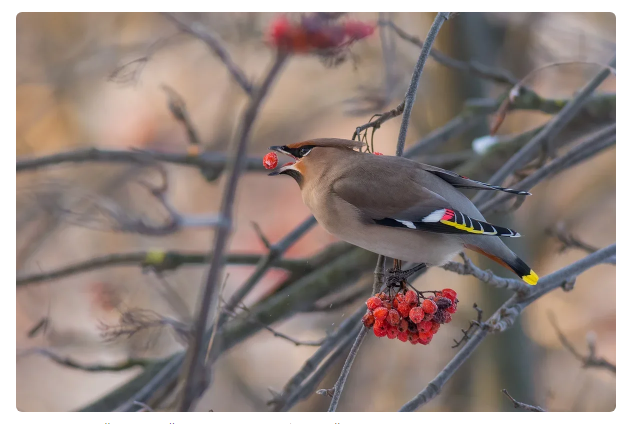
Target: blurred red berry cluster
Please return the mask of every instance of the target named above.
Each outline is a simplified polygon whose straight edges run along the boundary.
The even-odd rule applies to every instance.
[[[434,296],[424,297],[413,290],[399,291],[392,297],[383,291],[368,299],[366,303],[368,310],[362,319],[364,326],[373,328],[375,336],[399,340],[403,342],[410,341],[411,344],[417,344],[428,345],[439,329],[440,325],[449,323],[457,309],[458,300],[456,292],[451,289],[444,289],[434,293]]]
[[[322,14],[311,14],[302,16],[298,20],[285,16],[280,16],[273,21],[269,27],[267,34],[268,43],[275,48],[292,53],[317,53],[329,50],[339,50],[372,34],[376,28],[376,24],[363,22],[355,20],[343,20],[329,19]]]

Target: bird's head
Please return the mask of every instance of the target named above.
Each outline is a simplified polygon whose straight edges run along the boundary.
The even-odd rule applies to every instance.
[[[271,146],[270,149],[290,156],[295,161],[286,163],[269,174],[270,176],[284,174],[288,175],[295,179],[300,187],[304,183],[306,176],[320,169],[326,164],[330,162],[332,154],[351,152],[365,144],[357,141],[343,139],[329,138],[316,139],[279,146]]]

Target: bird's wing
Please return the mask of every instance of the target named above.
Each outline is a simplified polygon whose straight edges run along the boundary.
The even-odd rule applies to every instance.
[[[453,208],[445,198],[408,178],[404,173],[391,173],[382,178],[381,169],[372,174],[362,168],[359,173],[367,173],[356,179],[354,175],[336,179],[331,189],[334,194],[358,210],[363,219],[377,225],[437,233],[498,236],[507,237],[520,237],[519,233],[509,229],[497,226],[472,218]]]
[[[425,170],[437,176],[450,184],[455,188],[485,190],[496,190],[518,195],[531,195],[531,192],[515,190],[485,183],[467,178],[469,177],[462,176],[454,172],[433,166],[424,164],[420,166]]]

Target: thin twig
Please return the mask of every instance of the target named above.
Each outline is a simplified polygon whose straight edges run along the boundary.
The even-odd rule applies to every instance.
[[[538,406],[535,406],[518,401],[510,395],[506,389],[502,389],[502,393],[512,401],[515,408],[516,409],[520,408],[531,412],[546,412],[544,409]]]
[[[437,62],[448,67],[470,73],[470,74],[494,81],[500,83],[514,85],[520,81],[506,70],[493,68],[476,62],[467,62],[454,59],[435,49],[431,49],[430,56]],[[409,34],[403,30],[393,22],[389,20],[380,20],[379,25],[388,26],[394,30],[399,37],[421,48],[423,42],[418,38]]]
[[[229,53],[218,36],[212,32],[203,27],[200,23],[196,22],[187,23],[183,22],[171,13],[162,13],[162,15],[175,24],[177,28],[203,41],[209,48],[221,61],[225,65],[232,76],[243,90],[249,95],[252,95],[254,88],[240,67],[234,63]]]
[[[615,63],[615,56],[611,61],[608,67],[604,67],[594,78],[579,91],[572,101],[568,102],[557,115],[554,116],[537,135],[530,140],[519,152],[514,155],[486,182],[489,184],[501,184],[509,175],[528,163],[542,146],[560,133],[563,128],[575,117],[589,99],[594,92],[611,73],[611,68]],[[479,204],[489,199],[493,193],[483,192],[480,191],[473,199],[474,203]]]
[[[469,326],[467,330],[461,329],[463,335],[460,340],[453,339],[454,344],[451,348],[456,348],[460,346],[467,341],[471,339],[469,338],[476,332],[472,330],[480,327],[482,322],[483,310],[480,309],[476,303],[474,303],[473,306],[477,313],[477,321],[471,321]]]
[[[405,97],[405,105],[403,113],[402,120],[396,151],[396,155],[400,156],[403,154],[408,126],[410,121],[410,117],[415,100],[420,79],[424,66],[433,44],[440,29],[443,24],[448,18],[450,12],[438,12],[426,38],[415,67],[408,90]]]
[[[284,253],[316,224],[316,220],[314,216],[310,216],[293,230],[285,236],[277,243],[269,245],[269,251],[267,255],[263,256],[259,262],[257,262],[255,270],[240,288],[235,291],[228,301],[229,307],[233,309],[239,304],[256,285],[273,264],[278,262]],[[225,323],[227,319],[223,318],[220,322],[219,327]]]
[[[567,230],[565,224],[560,221],[556,226],[547,230],[546,233],[558,239],[562,244],[562,245],[559,251],[561,253],[565,251],[569,248],[576,248],[584,251],[587,253],[593,253],[599,249],[582,241],[578,239],[572,234]]]
[[[569,150],[566,154],[556,158],[530,175],[511,187],[516,190],[529,190],[545,179],[553,177],[562,171],[570,168],[587,160],[606,149],[614,145],[616,141],[616,124],[611,124],[589,136],[587,140]],[[508,200],[515,197],[504,193],[500,193],[480,206],[480,209],[487,210],[491,210]]]
[[[203,360],[208,337],[207,331],[211,306],[217,302],[219,279],[220,281],[226,247],[231,230],[232,212],[238,182],[245,165],[245,156],[251,131],[260,107],[267,93],[286,61],[287,55],[278,54],[261,85],[252,96],[243,116],[235,145],[236,149],[234,163],[224,191],[220,215],[227,225],[219,226],[216,231],[212,259],[201,298],[202,302],[199,310],[195,328],[195,336],[193,344],[188,352],[186,374],[185,390],[180,405],[180,411],[189,411],[194,403],[202,394],[205,388],[200,386],[197,380],[210,370],[203,369],[204,365]]]
[[[197,155],[202,147],[202,144],[194,125],[187,110],[185,100],[172,88],[164,84],[160,87],[166,93],[168,100],[168,107],[174,118],[180,122],[184,127],[188,137],[188,155]]]
[[[63,357],[47,349],[35,348],[37,349],[30,349],[21,353],[18,357],[22,357],[34,354],[45,356],[58,364],[66,367],[88,372],[117,372],[130,369],[136,367],[144,367],[155,361],[149,359],[141,358],[128,358],[128,359],[112,365],[98,364],[82,364],[75,360]]]
[[[325,342],[325,338],[321,339],[317,341],[300,341],[275,330],[270,326],[264,323],[251,314],[251,310],[244,305],[241,304],[237,307],[247,313],[242,318],[256,323],[260,325],[266,330],[278,338],[281,338],[288,341],[292,343],[296,346],[320,346]],[[225,308],[221,311],[227,316],[234,317],[238,316],[229,306],[226,302],[222,302]]]
[[[326,338],[324,342],[304,364],[302,368],[295,374],[290,379],[286,384],[280,395],[276,396],[273,400],[269,401],[267,405],[272,405],[272,411],[285,411],[284,405],[296,403],[294,394],[301,391],[301,385],[317,368],[326,357],[338,345],[345,339],[348,344],[352,340],[347,335],[361,326],[361,317],[367,312],[365,304],[348,318],[342,322],[336,330]]]
[[[583,368],[603,368],[608,370],[615,374],[616,372],[616,365],[601,357],[597,357],[596,354],[595,342],[594,338],[587,336],[587,342],[589,353],[588,355],[584,355],[578,352],[562,332],[557,323],[553,314],[549,311],[549,320],[554,328],[562,345],[574,356],[582,363]]]
[[[332,368],[333,365],[343,356],[350,346],[352,341],[356,339],[360,331],[359,326],[355,326],[345,337],[341,339],[337,347],[322,365],[318,367],[310,377],[291,394],[289,398],[285,400],[285,405],[279,410],[284,412],[289,410],[300,401],[305,399],[311,395],[319,384]],[[330,396],[334,396],[334,387],[328,391]]]
[[[412,399],[402,406],[400,412],[414,411],[427,403],[439,394],[443,386],[463,363],[468,359],[489,333],[504,331],[513,325],[517,316],[531,303],[554,289],[559,287],[570,278],[578,275],[614,256],[616,249],[615,244],[613,244],[540,279],[537,286],[531,289],[527,296],[515,294],[498,309],[487,321],[483,323],[477,332],[427,386]]]

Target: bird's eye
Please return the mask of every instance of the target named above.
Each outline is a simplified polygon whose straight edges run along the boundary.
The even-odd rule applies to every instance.
[[[304,146],[299,149],[299,157],[303,157],[305,156],[311,151],[312,147],[313,146]]]

